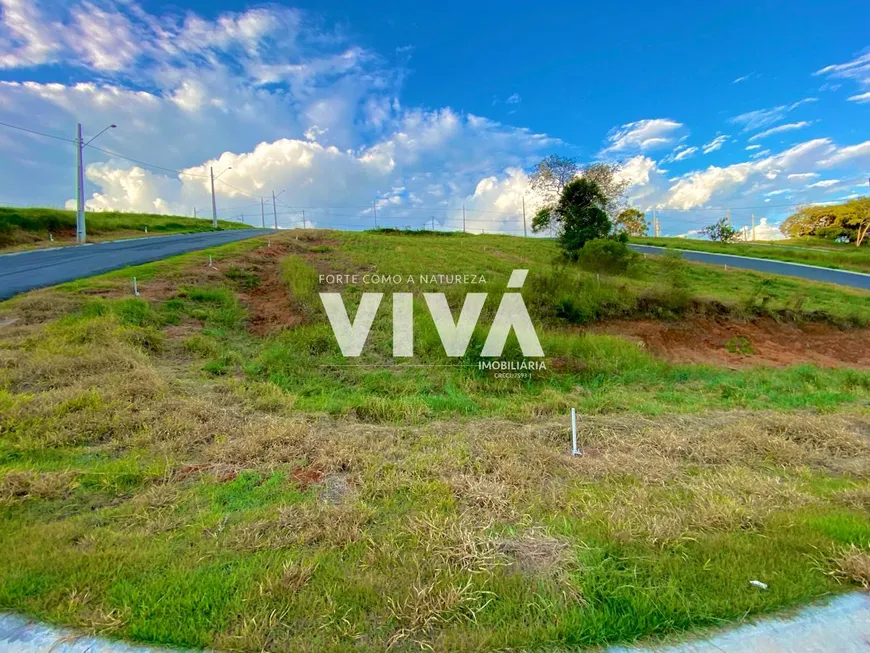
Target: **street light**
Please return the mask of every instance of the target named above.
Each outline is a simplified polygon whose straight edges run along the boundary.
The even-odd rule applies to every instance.
[[[232,166],[229,166],[216,176],[214,174],[213,167],[210,167],[211,183],[211,192],[213,219],[213,228],[217,229],[217,220],[216,207],[215,192],[214,181],[227,171],[232,169]]]
[[[107,130],[116,128],[115,124],[109,125],[92,138],[86,143],[83,142],[82,135],[82,126],[80,122],[77,125],[77,137],[76,141],[77,147],[77,213],[76,220],[77,242],[83,245],[86,241],[86,234],[84,193],[83,148],[88,145]]]

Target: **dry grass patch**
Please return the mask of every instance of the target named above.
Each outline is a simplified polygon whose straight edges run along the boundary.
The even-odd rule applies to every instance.
[[[870,589],[870,554],[866,551],[858,548],[853,545],[840,551],[838,555],[833,560],[834,572],[835,577],[845,581],[855,583],[866,589]]]

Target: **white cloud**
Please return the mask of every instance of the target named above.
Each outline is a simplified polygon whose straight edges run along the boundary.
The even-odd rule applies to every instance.
[[[851,96],[848,99],[848,101],[852,101],[862,103],[866,102],[870,102],[870,90],[868,92]]]
[[[645,151],[664,148],[671,145],[677,141],[678,133],[684,128],[683,124],[673,120],[659,118],[661,119],[647,119],[629,123],[611,130],[607,138],[609,144],[601,153],[611,153],[631,151]]]
[[[868,51],[847,62],[840,64],[829,65],[815,72],[814,75],[822,75],[834,78],[853,79],[863,83],[870,83],[870,51]]]
[[[790,174],[786,177],[789,179],[800,180],[806,180],[816,178],[819,176],[819,173],[810,172],[808,173],[798,173]]]
[[[672,162],[684,160],[690,158],[698,152],[699,148],[695,146],[678,145],[671,153],[662,159],[662,162]]]
[[[722,148],[723,144],[731,137],[728,135],[719,135],[711,141],[703,146],[703,152],[705,155],[718,150]]]
[[[754,131],[774,124],[783,120],[788,113],[805,104],[817,101],[818,98],[808,97],[788,105],[781,105],[772,108],[747,112],[731,118],[729,122],[743,126],[743,132]]]
[[[822,180],[808,185],[807,188],[827,188],[835,185],[841,182],[840,180],[835,179],[831,180]]]
[[[870,141],[866,141],[859,144],[835,149],[829,157],[819,162],[820,167],[832,167],[844,164],[853,160],[863,161],[865,160],[870,161]]]
[[[0,0],[0,9],[2,9],[2,24],[6,30],[0,30],[0,68],[11,68],[37,65],[56,61],[59,48],[52,33],[55,29],[47,23],[32,0]]]
[[[518,93],[514,93],[508,97],[505,102],[508,104],[517,104],[521,102],[521,97]]]
[[[805,169],[813,165],[820,157],[828,154],[836,149],[829,139],[814,139],[794,146],[778,154],[764,157],[754,161],[739,163],[724,167],[711,166],[705,170],[692,172],[678,179],[670,188],[662,206],[683,209],[688,209],[707,204],[714,196],[727,196],[752,184],[756,189],[760,189],[792,170]]]
[[[749,145],[745,147],[745,151],[750,151],[759,149],[763,146],[756,144],[752,144],[754,145]]]
[[[756,240],[768,241],[769,240],[780,240],[787,237],[780,231],[780,223],[776,223],[772,224],[768,222],[768,218],[762,217],[756,225],[754,234]]]
[[[802,129],[809,126],[813,123],[809,121],[801,121],[799,122],[786,124],[771,128],[756,134],[749,138],[749,141],[755,141],[775,134]]]
[[[734,80],[733,80],[732,84],[737,84],[746,81],[750,79],[754,76],[754,73],[750,73],[739,77]]]

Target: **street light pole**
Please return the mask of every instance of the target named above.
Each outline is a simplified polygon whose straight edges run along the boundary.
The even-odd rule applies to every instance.
[[[213,228],[217,229],[217,218],[216,207],[215,188],[214,181],[227,171],[232,169],[232,165],[228,167],[215,177],[213,167],[210,166],[211,188],[212,211],[213,217]]]
[[[261,224],[262,228],[265,228],[265,223],[264,202],[264,198],[261,197]]]
[[[83,142],[81,123],[77,123],[77,136],[76,140],[77,150],[77,175],[76,184],[77,188],[76,231],[78,244],[84,244],[86,241],[86,232],[85,211],[84,188],[83,151],[84,147],[89,144],[103,133],[109,129],[116,128],[115,124],[109,125],[93,137],[86,143]]]
[[[215,179],[214,174],[213,167],[210,167],[211,185],[212,215],[213,213],[213,228],[216,229],[217,227],[216,202],[215,195],[215,188],[214,183]]]
[[[77,148],[77,176],[76,180],[77,188],[77,202],[76,231],[78,244],[84,244],[86,240],[86,231],[84,207],[83,172],[83,151],[82,126],[79,122],[77,125],[77,136],[76,140]]]
[[[276,197],[273,189],[272,194],[273,211],[274,223],[274,227],[276,230],[278,229],[277,212]]]

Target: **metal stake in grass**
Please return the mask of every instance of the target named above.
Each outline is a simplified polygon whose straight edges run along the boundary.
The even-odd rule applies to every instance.
[[[139,292],[137,282],[137,278],[134,276],[132,279],[132,284],[134,296],[138,297],[140,293]]]
[[[214,267],[213,259],[212,255],[209,255],[208,258],[208,267],[214,269],[216,269],[215,265]]]
[[[576,417],[576,409],[571,407],[571,416],[572,438],[572,455],[574,456],[583,454],[583,450],[578,449],[577,442]]]

